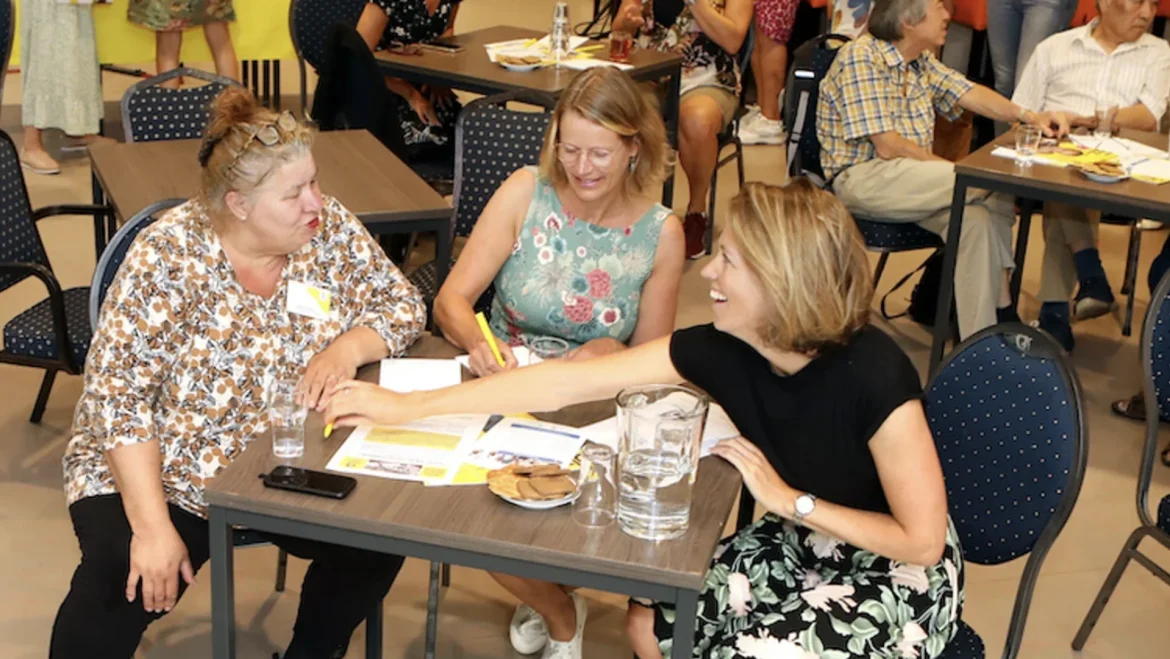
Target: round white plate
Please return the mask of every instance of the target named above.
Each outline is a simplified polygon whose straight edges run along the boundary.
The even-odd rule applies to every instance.
[[[501,61],[497,61],[498,64],[510,71],[517,72],[530,72],[542,66],[539,63],[535,64],[512,64]]]
[[[531,501],[512,498],[496,494],[502,499],[520,507],[532,510],[547,510],[559,507],[572,502],[576,497],[575,493],[558,499],[539,501]]]
[[[1093,181],[1101,183],[1115,183],[1120,182],[1129,178],[1129,175],[1111,176],[1089,172],[1084,170],[1080,170],[1085,177]]]

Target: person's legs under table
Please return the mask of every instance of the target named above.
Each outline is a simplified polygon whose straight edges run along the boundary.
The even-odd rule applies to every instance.
[[[347,646],[354,631],[379,605],[389,591],[404,561],[403,557],[276,534],[263,533],[272,543],[294,556],[311,561],[303,582],[293,637],[283,659],[316,659],[333,656]]]
[[[182,40],[182,31],[172,30],[156,32],[156,73],[161,74],[179,68]],[[181,81],[176,78],[164,82],[161,86],[165,88],[178,89]]]
[[[573,590],[562,585],[508,574],[491,572],[490,576],[505,589],[540,616],[539,620],[513,621],[520,624],[521,628],[517,632],[526,638],[513,640],[513,644],[520,639],[521,645],[532,643],[533,649],[517,647],[516,650],[534,652],[543,647],[540,630],[540,621],[543,621],[547,639],[560,643],[576,643],[579,647],[578,629],[582,626],[577,618],[577,598],[571,594]],[[524,625],[531,625],[532,629],[526,629]]]
[[[715,87],[699,87],[683,94],[679,101],[679,138],[678,159],[688,179],[689,197],[683,226],[687,237],[687,254],[691,259],[701,255],[705,249],[704,240],[709,219],[706,214],[708,194],[714,194],[709,185],[719,157],[718,134],[730,122],[738,106],[738,99],[726,89]]]
[[[208,23],[203,26],[205,38],[212,53],[217,74],[238,81],[240,77],[239,65],[231,38],[227,23],[219,21]]]

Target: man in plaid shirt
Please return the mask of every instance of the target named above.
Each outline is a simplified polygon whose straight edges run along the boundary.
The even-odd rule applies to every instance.
[[[965,109],[999,121],[1015,121],[1040,126],[1047,135],[1067,133],[1067,119],[1061,114],[1031,112],[940,63],[931,52],[945,42],[949,15],[941,0],[875,0],[868,24],[869,33],[843,46],[820,88],[816,131],[822,147],[822,166],[837,196],[854,214],[874,220],[901,223],[912,222],[945,238],[954,186],[953,164],[932,154],[936,111],[953,120]],[[958,251],[954,286],[960,334],[964,338],[996,322],[1019,319],[1011,305],[1007,276],[1014,264],[1010,238],[1015,217],[1011,198],[974,189],[968,193]]]

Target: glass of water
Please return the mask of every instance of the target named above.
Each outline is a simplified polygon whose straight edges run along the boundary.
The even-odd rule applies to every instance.
[[[528,347],[531,353],[542,360],[556,359],[563,358],[569,351],[570,347],[567,341],[554,337],[538,337],[528,342]]]
[[[602,527],[611,524],[615,520],[617,495],[613,477],[615,466],[615,454],[609,446],[589,443],[581,451],[581,462],[577,486],[577,496],[573,503],[572,517],[575,522],[588,527]]]
[[[635,537],[656,541],[676,538],[685,534],[688,528],[693,486],[702,434],[708,410],[708,398],[692,390],[672,385],[650,385],[625,389],[617,396],[617,413],[619,432],[618,524],[623,531]]]
[[[296,380],[275,380],[270,389],[268,399],[268,413],[273,442],[273,454],[280,459],[295,459],[303,456],[305,447],[304,432],[304,425],[308,410],[301,402],[301,389],[300,382]]]
[[[1015,137],[1015,148],[1017,155],[1017,160],[1019,164],[1026,166],[1031,164],[1031,159],[1038,151],[1042,136],[1041,128],[1030,125],[1021,125],[1016,128]]]

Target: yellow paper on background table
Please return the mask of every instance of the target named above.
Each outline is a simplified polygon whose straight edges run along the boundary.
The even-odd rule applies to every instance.
[[[288,29],[288,15],[290,0],[237,0],[234,5],[238,20],[230,25],[230,30],[237,57],[241,60],[267,60],[294,59],[295,55]],[[105,64],[132,64],[153,62],[155,58],[155,32],[129,22],[127,18],[129,0],[113,0],[112,4],[93,5],[99,62]],[[185,62],[211,62],[212,58],[200,27],[193,27],[184,31],[181,60]],[[19,2],[17,2],[17,23],[10,66],[20,66],[20,50]]]

